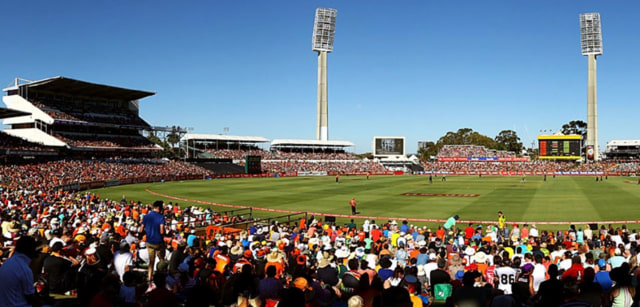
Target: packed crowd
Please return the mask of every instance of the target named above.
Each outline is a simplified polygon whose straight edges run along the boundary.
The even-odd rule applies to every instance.
[[[261,156],[262,160],[284,160],[305,161],[328,160],[356,160],[360,159],[354,154],[345,152],[299,152],[277,151],[269,151],[256,148],[254,149],[206,149],[205,151],[212,154],[218,158],[240,160],[249,155],[256,156]]]
[[[440,150],[437,155],[437,157],[474,157],[472,158],[481,157],[494,157],[503,158],[516,157],[515,153],[510,151],[490,150],[484,146],[474,145],[444,145]]]
[[[357,160],[359,159],[355,154],[346,152],[291,152],[279,151],[278,154],[284,158],[282,159],[303,161],[316,160]]]
[[[189,175],[209,175],[206,170],[195,165],[179,161],[146,160],[132,159],[109,159],[107,160],[67,160],[53,161],[35,164],[5,165],[0,166],[0,180],[5,187],[15,187],[22,190],[46,191],[65,184],[103,180],[138,178],[154,177],[158,178]]]
[[[261,160],[262,170],[266,172],[278,173],[301,172],[327,172],[350,173],[364,172],[377,173],[388,171],[383,165],[377,162],[361,160],[352,153],[340,152],[298,152],[276,151],[268,151],[255,148],[249,149],[227,149],[221,150],[207,149],[206,151],[219,158],[232,159],[242,166],[245,164],[244,158],[249,155],[257,156],[261,156]]]
[[[140,135],[136,136],[117,136],[100,134],[102,135],[90,135],[68,134],[63,135],[58,133],[54,135],[57,138],[71,146],[82,147],[115,147],[138,148],[156,148],[156,145],[148,139]]]
[[[572,161],[556,162],[548,160],[536,160],[538,161],[516,162],[473,161],[457,162],[451,162],[431,161],[423,163],[426,172],[482,172],[505,171],[542,172],[546,173],[557,172],[630,172],[635,173],[640,171],[640,163],[628,163],[619,164],[613,161],[604,161],[592,163],[577,163]]]
[[[20,138],[12,136],[3,132],[0,132],[0,149],[19,151],[55,151],[55,149],[50,147],[46,147],[39,144],[34,143],[26,141]]]
[[[611,168],[610,166],[609,171],[612,171],[626,173],[638,173],[640,169],[640,161],[634,160],[636,161],[630,161],[626,160],[624,161],[620,161],[616,163]]]
[[[428,306],[438,299],[447,306],[629,306],[638,299],[637,233],[624,227],[592,229],[589,225],[570,226],[566,231],[550,232],[538,230],[535,225],[517,224],[509,225],[503,215],[489,225],[456,225],[458,215],[436,229],[389,221],[380,224],[367,220],[358,226],[353,220],[349,224],[338,225],[310,217],[291,224],[254,224],[246,230],[231,233],[214,232],[198,235],[184,217],[194,214],[216,215],[212,211],[193,208],[188,213],[176,204],[145,204],[127,200],[106,200],[95,194],[58,191],[31,191],[8,185],[2,193],[2,227],[3,253],[0,273],[0,304],[24,302],[23,293],[31,300],[42,300],[47,293],[74,295],[81,306],[300,306]],[[157,247],[150,248],[148,219],[153,213],[161,215],[163,252],[156,257]],[[18,288],[19,280],[6,275],[16,271],[20,261],[29,263],[31,282],[36,281],[37,288]],[[25,249],[25,242],[30,240],[32,249]],[[212,224],[223,222],[220,214]]]
[[[341,162],[335,161],[299,161],[284,160],[280,161],[262,161],[262,170],[268,172],[280,173],[297,172],[312,172],[361,173],[365,172],[374,173],[378,173],[385,172],[387,169],[380,163],[372,161],[363,161],[359,160],[353,161],[345,161]]]
[[[247,156],[260,156],[262,160],[278,160],[283,158],[276,153],[256,148],[251,149],[206,149],[205,151],[212,154],[217,158],[224,159],[231,159],[241,161]]]
[[[0,222],[2,231],[0,257],[0,305],[37,304],[48,297],[47,293],[73,295],[81,306],[210,306],[427,306],[438,300],[449,306],[628,306],[639,300],[638,236],[635,230],[612,226],[570,225],[566,231],[551,232],[540,230],[534,225],[510,224],[500,212],[495,223],[482,225],[458,223],[459,216],[452,217],[436,229],[396,221],[337,224],[310,217],[291,223],[253,224],[245,230],[196,232],[194,226],[224,224],[245,219],[195,207],[183,209],[178,204],[157,202],[152,205],[130,200],[124,194],[121,200],[102,199],[99,194],[59,190],[58,186],[66,182],[142,176],[157,176],[200,173],[205,171],[182,162],[121,160],[117,161],[61,161],[38,164],[1,167]],[[149,228],[154,214],[163,226],[160,231]],[[161,238],[160,244],[151,241],[157,236]]]
[[[50,116],[55,119],[71,121],[100,123],[121,125],[140,126],[146,127],[148,124],[138,116],[129,112],[112,108],[106,112],[104,110],[93,107],[80,110],[72,107],[63,102],[46,101],[46,104],[41,101],[34,99],[28,99],[32,104],[37,107]]]

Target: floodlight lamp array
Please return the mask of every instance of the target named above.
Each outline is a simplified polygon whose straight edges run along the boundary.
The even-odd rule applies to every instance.
[[[333,48],[337,10],[329,8],[317,8],[316,10],[313,33],[312,40],[312,50],[320,52],[322,51],[331,52]]]
[[[600,13],[584,13],[580,15],[581,43],[582,55],[602,55],[603,51],[602,40],[601,24]]]

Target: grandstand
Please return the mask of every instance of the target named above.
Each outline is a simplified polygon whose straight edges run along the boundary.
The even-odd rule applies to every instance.
[[[528,161],[528,157],[518,158],[514,152],[490,149],[488,149],[484,146],[476,145],[444,145],[437,155],[438,161]]]
[[[46,157],[57,156],[58,153],[55,148],[43,146],[42,144],[36,144],[8,134],[0,131],[0,157],[4,160],[3,162],[7,163],[14,160],[30,159],[37,156]],[[28,116],[30,113],[4,108],[0,108],[0,118],[10,118],[20,116]]]
[[[606,144],[606,148],[605,153],[607,159],[626,160],[636,160],[640,159],[640,140],[612,140]]]
[[[180,143],[182,147],[187,154],[187,158],[191,161],[202,167],[211,171],[215,174],[239,174],[247,172],[243,166],[243,162],[246,156],[254,156],[267,157],[269,153],[259,147],[259,144],[268,142],[269,140],[263,137],[253,136],[239,136],[215,134],[199,134],[187,133],[181,138]]]
[[[139,116],[139,100],[155,93],[92,83],[59,76],[36,81],[31,81],[21,84],[17,78],[14,85],[4,89],[7,94],[2,101],[11,109],[27,113],[5,119],[4,124],[11,127],[4,130],[7,134],[29,142],[41,144],[45,146],[68,149],[71,155],[109,156],[115,153],[142,156],[147,156],[162,149],[141,135],[140,131],[149,131],[153,128]]]

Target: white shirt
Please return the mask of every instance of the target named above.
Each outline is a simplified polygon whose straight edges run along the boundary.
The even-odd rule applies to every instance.
[[[564,259],[558,263],[558,270],[565,270],[565,271],[571,268],[572,264],[572,259]]]
[[[435,262],[428,262],[427,264],[423,265],[424,270],[427,278],[429,280],[431,271],[438,269],[437,268],[437,263]]]
[[[512,294],[512,284],[515,283],[517,272],[516,270],[510,267],[499,267],[495,269],[495,277],[498,283],[498,289],[503,290],[506,295]]]
[[[125,268],[128,266],[132,266],[133,264],[133,256],[130,252],[122,253],[119,251],[117,251],[114,256],[114,266],[117,273],[120,277],[121,281],[123,281],[122,279],[125,272]]]
[[[538,292],[540,284],[546,279],[546,269],[544,265],[542,264],[536,264],[535,263],[533,273],[532,271],[533,283],[534,291]]]

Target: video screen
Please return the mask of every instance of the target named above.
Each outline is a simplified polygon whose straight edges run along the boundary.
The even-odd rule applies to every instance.
[[[404,138],[375,138],[375,151],[374,155],[404,155]]]

